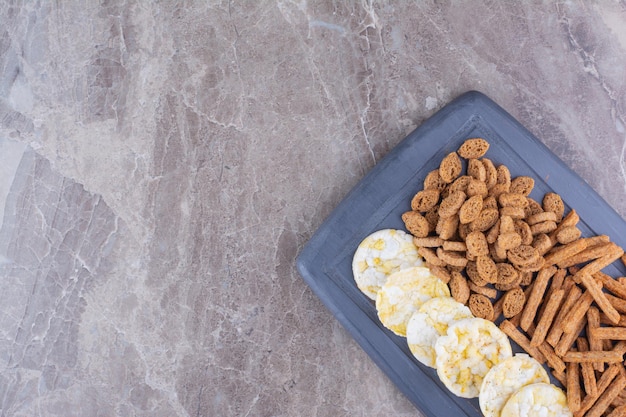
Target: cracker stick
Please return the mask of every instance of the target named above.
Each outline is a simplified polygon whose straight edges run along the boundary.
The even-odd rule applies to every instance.
[[[566,373],[564,372],[558,372],[555,370],[552,371],[552,376],[554,376],[561,384],[564,388],[567,384],[566,379]]]
[[[604,255],[609,247],[611,247],[612,243],[609,242],[605,243],[601,243],[593,246],[589,246],[584,250],[576,254],[565,259],[557,264],[559,268],[565,268],[590,261],[599,258]]]
[[[520,320],[520,327],[526,331],[534,319],[537,312],[538,307],[541,302],[549,280],[556,272],[556,267],[552,266],[543,268],[539,271],[535,280],[533,288],[530,294],[527,298]]]
[[[545,265],[552,265],[557,264],[574,255],[582,251],[587,248],[588,242],[584,239],[579,239],[565,245],[560,246],[552,251],[545,255]]]
[[[536,347],[542,353],[545,358],[548,365],[550,367],[556,372],[560,373],[564,373],[566,369],[566,365],[564,361],[555,353],[553,348],[545,341]],[[535,324],[531,324],[528,330],[528,336],[534,337],[536,330]]]
[[[548,343],[544,341],[541,345],[539,345],[537,349],[541,352],[546,359],[547,364],[556,372],[562,373],[566,370],[566,365],[564,361],[557,355],[552,347]]]
[[[612,305],[617,311],[622,313],[626,313],[626,300],[620,298],[612,295],[610,294],[605,294],[605,297],[609,300]]]
[[[597,338],[593,334],[595,329],[600,327],[600,315],[599,311],[596,306],[591,306],[588,311],[587,314],[588,325],[587,330],[587,335],[589,342],[589,351],[602,351],[603,347],[602,340]],[[601,362],[597,362],[593,364],[595,369],[601,372],[604,371],[605,364]]]
[[[606,254],[599,258],[589,263],[580,269],[574,276],[574,280],[578,283],[583,274],[587,274],[592,275],[600,271],[606,267],[614,262],[622,256],[624,252],[622,248],[612,243],[607,250]]]
[[[597,389],[595,373],[593,368],[593,364],[585,362],[586,363],[581,363],[581,373],[583,381],[584,389],[586,393],[594,395],[597,393]],[[584,337],[578,337],[576,342],[578,351],[583,352],[589,351],[589,345],[587,339]]]
[[[566,275],[567,275],[567,270],[563,269],[558,269],[552,278],[550,285],[543,299],[548,301],[553,292],[562,288],[564,284]],[[542,302],[537,313],[537,317],[541,318],[543,315],[547,304],[546,302]]]
[[[594,404],[598,399],[606,390],[620,372],[621,364],[616,363],[609,366],[605,372],[603,372],[601,376],[597,382],[597,391],[596,395],[587,394],[581,403],[580,409],[575,413],[574,417],[582,417]]]
[[[556,346],[563,332],[564,317],[568,314],[572,307],[578,300],[582,294],[582,290],[574,284],[569,291],[561,308],[553,322],[552,327],[545,340],[552,346]]]
[[[570,332],[564,332],[555,348],[555,353],[560,356],[563,357],[573,344],[576,339],[586,325],[587,321],[586,316],[583,316],[579,321],[577,327]]]
[[[586,274],[582,274],[581,279],[582,284],[586,287],[593,297],[597,304],[600,308],[614,324],[618,324],[620,317],[619,313],[607,298],[604,292],[602,292],[602,288],[599,283],[592,278],[591,275]]]
[[[626,299],[626,285],[619,281],[614,279],[610,276],[602,272],[598,272],[593,275],[594,279],[595,279],[603,284],[603,287],[616,296],[623,299]]]
[[[592,295],[588,290],[583,293],[576,305],[574,305],[564,319],[563,328],[564,332],[569,332],[573,331],[578,324],[581,318],[584,316],[594,300]]]
[[[544,312],[537,325],[531,341],[531,346],[537,347],[543,343],[559,307],[564,296],[564,291],[560,289],[555,291],[554,291],[545,304],[546,306]]]
[[[595,235],[597,236],[593,236],[585,238],[584,238],[588,243],[588,247],[594,246],[599,244],[606,243],[610,242],[610,237],[607,235]]]
[[[614,399],[626,386],[626,377],[620,373],[615,379],[615,380],[605,391],[598,399],[590,410],[587,412],[586,417],[599,417],[603,414]]]
[[[619,327],[599,327],[591,329],[591,333],[595,338],[600,339],[619,340],[626,341],[626,327]]]
[[[500,325],[500,329],[535,359],[543,365],[546,361],[545,356],[536,348],[531,347],[529,339],[520,331],[517,328],[514,324],[507,320],[503,320]]]
[[[573,412],[577,411],[581,405],[580,373],[580,367],[578,363],[572,362],[567,363],[566,382],[566,391],[568,408]]]
[[[610,320],[605,314],[601,313],[600,314],[600,323],[603,324],[608,324],[613,325],[613,324]],[[622,327],[626,327],[626,316],[624,315],[620,315],[620,319],[618,323],[615,325]]]
[[[563,360],[566,362],[578,362],[576,363],[588,362],[590,363],[599,361],[607,363],[617,363],[623,361],[623,354],[619,352],[611,350],[612,351],[596,351],[578,352],[570,350],[563,355]]]

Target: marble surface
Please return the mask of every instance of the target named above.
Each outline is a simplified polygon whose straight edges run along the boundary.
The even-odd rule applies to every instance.
[[[421,415],[380,371],[303,282],[295,268],[295,257],[322,221],[362,177],[408,133],[452,99],[469,90],[481,90],[515,116],[607,200],[622,216],[626,216],[626,1],[348,1],[187,1],[133,2],[91,2],[7,1],[0,6],[0,416],[417,416]]]

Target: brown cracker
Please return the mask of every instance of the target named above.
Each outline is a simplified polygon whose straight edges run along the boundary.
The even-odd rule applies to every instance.
[[[450,152],[442,161],[439,167],[439,174],[442,180],[446,183],[450,183],[458,177],[462,170],[462,165],[458,155],[456,152]]]
[[[489,143],[485,139],[479,138],[472,138],[464,141],[464,143],[460,146],[458,150],[458,154],[462,157],[466,159],[475,159],[484,156],[489,148]]]

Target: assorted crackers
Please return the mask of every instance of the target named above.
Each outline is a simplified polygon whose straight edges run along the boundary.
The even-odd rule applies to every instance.
[[[604,235],[584,237],[577,225],[579,218],[574,208],[567,212],[563,201],[557,193],[546,193],[539,202],[530,197],[534,184],[533,178],[526,176],[512,177],[509,169],[486,158],[490,143],[480,137],[465,140],[458,150],[445,156],[437,169],[428,173],[421,189],[411,201],[411,210],[402,215],[403,221],[431,272],[447,283],[455,300],[468,306],[474,316],[497,322],[504,332],[538,362],[548,365],[553,375],[566,388],[568,408],[577,416],[626,415],[626,369],[623,364],[626,347],[626,278],[612,278],[601,271],[617,260],[626,261],[624,250]]]

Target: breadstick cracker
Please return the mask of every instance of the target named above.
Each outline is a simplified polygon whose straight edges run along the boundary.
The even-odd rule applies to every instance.
[[[593,335],[595,329],[600,327],[600,315],[599,311],[596,306],[591,306],[588,311],[587,314],[588,325],[587,330],[587,335],[589,342],[589,351],[603,351],[603,345],[602,340],[597,338]],[[601,362],[597,362],[593,364],[595,370],[602,372],[606,366]]]
[[[530,325],[533,321],[536,315],[538,307],[541,302],[550,278],[556,273],[556,267],[553,266],[547,267],[540,270],[535,280],[533,288],[528,297],[520,320],[520,326],[523,330],[527,331]]]
[[[517,329],[517,327],[508,320],[503,320],[500,325],[499,328],[528,353],[541,364],[545,364],[546,360],[545,356],[536,348],[530,346],[530,341],[522,332]]]
[[[584,391],[588,394],[597,395],[597,390],[596,379],[593,364],[585,362],[586,363],[581,363],[581,373],[583,381]],[[576,342],[578,351],[581,352],[585,352],[589,351],[589,345],[587,339],[583,337],[579,337]]]
[[[581,405],[580,373],[580,368],[579,364],[574,362],[567,363],[566,382],[566,391],[568,408],[573,412],[577,411]]]
[[[610,320],[616,325],[619,321],[620,317],[619,313],[607,298],[604,292],[602,292],[602,288],[598,282],[593,279],[590,275],[586,274],[582,274],[581,279],[582,284],[585,286],[592,296],[601,310],[605,313]]]
[[[531,346],[537,347],[543,343],[563,298],[564,294],[564,290],[559,289],[559,290],[553,292],[550,296],[545,304],[545,310],[538,323],[534,332],[531,342]]]
[[[611,403],[626,386],[626,378],[623,374],[619,374],[613,382],[598,399],[590,410],[587,412],[586,417],[601,417]]]

